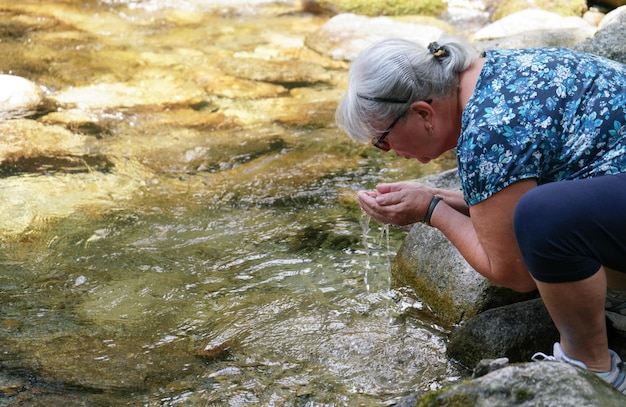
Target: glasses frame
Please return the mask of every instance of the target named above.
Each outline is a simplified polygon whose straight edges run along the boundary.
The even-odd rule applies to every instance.
[[[402,114],[395,118],[392,122],[387,128],[379,137],[372,139],[371,143],[375,147],[380,149],[384,151],[389,151],[388,147],[387,149],[386,149],[382,147],[381,146],[394,127],[398,122],[406,113],[407,112],[403,112]]]

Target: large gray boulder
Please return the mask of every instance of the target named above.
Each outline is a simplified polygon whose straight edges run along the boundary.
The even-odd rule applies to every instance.
[[[626,63],[626,44],[624,41],[624,34],[626,31],[626,6],[623,6],[606,15],[600,24],[600,29],[595,36],[574,46],[573,49],[580,51],[602,56],[618,61],[622,63]]]
[[[396,284],[413,288],[422,301],[427,304],[436,316],[445,324],[455,324],[465,321],[486,310],[536,297],[536,294],[521,294],[496,285],[481,275],[472,268],[445,236],[436,229],[420,224],[415,224],[408,233],[393,262],[393,277]],[[447,189],[460,189],[460,183],[456,169],[454,169],[420,179],[420,182]]]

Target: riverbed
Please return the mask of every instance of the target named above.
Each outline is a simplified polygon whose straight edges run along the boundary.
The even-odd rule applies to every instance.
[[[71,172],[49,160],[2,176],[3,188],[16,193],[1,204],[17,218],[30,213],[25,226],[2,238],[0,247],[1,347],[0,404],[5,405],[262,405],[389,405],[410,392],[435,388],[460,374],[445,356],[446,330],[429,319],[418,298],[405,287],[391,287],[391,262],[407,231],[384,227],[363,217],[354,198],[356,191],[383,182],[413,178],[454,167],[453,155],[423,166],[352,142],[335,126],[332,115],[346,82],[348,64],[324,58],[305,48],[304,39],[329,18],[293,11],[289,5],[263,4],[230,10],[225,3],[153,1],[2,1],[1,72],[22,76],[43,86],[58,106],[55,111],[28,119],[39,126],[63,128],[84,141],[87,156],[105,157],[101,166],[95,161]],[[116,189],[101,193],[110,184]]]

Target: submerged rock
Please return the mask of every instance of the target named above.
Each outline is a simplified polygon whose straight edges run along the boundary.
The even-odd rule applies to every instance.
[[[158,73],[147,73],[145,77],[138,77],[128,83],[111,82],[68,88],[51,94],[51,98],[61,105],[80,108],[84,110],[116,109],[132,107],[152,107],[159,110],[169,107],[189,106],[203,102],[205,98],[204,90],[192,82],[179,78],[173,78],[166,74],[162,76]]]

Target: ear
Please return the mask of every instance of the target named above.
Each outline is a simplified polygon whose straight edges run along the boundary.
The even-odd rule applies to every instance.
[[[426,121],[432,121],[434,114],[434,110],[429,102],[423,101],[416,101],[411,104],[409,111],[414,114],[418,114]]]

